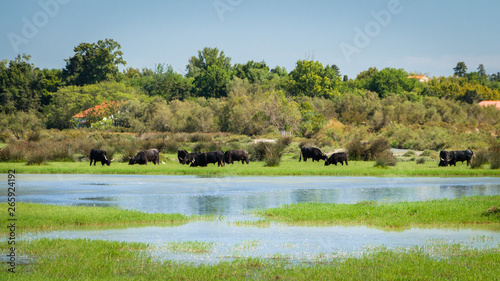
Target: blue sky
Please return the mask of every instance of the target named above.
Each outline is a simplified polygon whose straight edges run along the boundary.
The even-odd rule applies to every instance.
[[[121,45],[127,67],[152,68],[159,63],[172,65],[176,72],[183,73],[190,57],[205,47],[217,47],[230,57],[232,63],[245,63],[250,60],[266,62],[271,68],[278,65],[292,71],[298,59],[313,59],[329,65],[336,64],[342,73],[354,78],[360,72],[372,67],[380,69],[387,67],[399,68],[432,76],[451,76],[458,61],[464,61],[470,71],[475,71],[479,64],[484,64],[487,74],[500,72],[500,1],[430,0],[302,1],[294,0],[166,0],[137,1],[75,0],[8,0],[0,2],[0,59],[14,59],[19,52],[32,55],[31,61],[39,68],[65,68],[65,60],[74,55],[73,48],[83,42],[93,43],[106,38],[114,39]]]

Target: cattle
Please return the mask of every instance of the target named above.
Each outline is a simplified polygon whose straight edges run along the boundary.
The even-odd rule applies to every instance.
[[[129,165],[138,164],[145,165],[149,162],[153,162],[154,165],[159,164],[159,154],[158,150],[154,149],[150,149],[150,150],[143,151],[139,151],[134,158],[130,157],[129,158]]]
[[[114,159],[112,160],[109,159],[107,155],[107,152],[104,150],[91,149],[90,154],[90,165],[91,167],[93,160],[94,162],[94,166],[95,166],[97,161],[100,161],[104,167],[104,164],[107,164],[109,166]]]
[[[337,166],[337,163],[341,163],[343,165],[345,161],[347,167],[348,163],[347,158],[347,153],[345,152],[339,152],[337,153],[333,153],[325,162],[325,166],[327,166],[331,164],[333,164]]]
[[[301,154],[299,159],[299,163],[302,159],[303,156],[305,162],[308,158],[312,158],[313,160],[312,159],[313,163],[315,160],[319,162],[320,159],[325,160],[327,160],[327,155],[321,152],[321,150],[315,147],[302,147],[301,150]]]
[[[188,153],[186,150],[181,150],[183,149],[179,150],[178,151],[178,157],[179,163],[183,164],[183,165],[187,163],[186,161],[186,157]]]
[[[459,161],[464,162],[462,161],[466,161],[468,167],[471,163],[471,160],[473,156],[473,151],[469,150],[457,151],[446,151],[442,150],[444,151],[440,151],[440,161],[438,165],[441,166],[445,166],[452,165],[456,166],[456,162]]]
[[[206,167],[209,163],[218,164],[218,167],[224,166],[224,153],[221,151],[213,151],[215,152],[198,153],[195,157],[193,161],[191,163],[190,167],[195,167],[199,166],[202,167]]]
[[[194,152],[192,153],[187,153],[185,157],[183,162],[180,163],[182,164],[189,164],[193,163],[197,155],[202,154],[199,152]]]
[[[224,153],[224,162],[228,164],[233,164],[235,160],[236,161],[241,161],[243,165],[246,161],[247,164],[249,164],[249,154],[247,150],[229,150]]]

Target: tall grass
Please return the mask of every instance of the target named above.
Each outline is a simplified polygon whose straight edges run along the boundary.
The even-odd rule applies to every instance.
[[[373,201],[366,201],[353,204],[304,203],[286,205],[282,207],[257,211],[257,214],[268,219],[295,224],[311,224],[370,225],[378,227],[391,227],[406,228],[414,226],[426,226],[430,227],[445,226],[457,226],[485,224],[500,228],[500,213],[488,212],[486,211],[493,206],[500,207],[500,196],[491,196],[464,197],[457,199],[439,199],[427,201],[412,202],[380,203]]]
[[[79,239],[72,240],[54,239],[38,239],[22,243],[15,249],[29,258],[29,263],[18,263],[15,274],[7,272],[8,263],[3,263],[0,279],[5,280],[250,280],[422,280],[497,280],[500,275],[500,247],[496,246],[479,249],[470,248],[466,245],[454,244],[432,243],[423,246],[390,250],[383,246],[369,251],[360,257],[352,256],[337,259],[305,264],[291,263],[285,259],[270,259],[248,258],[222,262],[212,265],[206,264],[198,265],[152,259],[147,252],[152,247],[143,243],[132,243]]]
[[[180,214],[152,214],[131,210],[123,210],[114,208],[74,206],[60,206],[20,202],[16,204],[16,210],[20,215],[18,219],[18,225],[22,225],[21,231],[44,230],[69,228],[84,227],[113,227],[131,225],[142,225],[169,224],[176,225],[186,223],[198,219],[207,219],[212,217],[188,216]],[[8,213],[3,211],[0,215],[0,219],[6,221]],[[7,211],[7,203],[1,203],[0,206]]]

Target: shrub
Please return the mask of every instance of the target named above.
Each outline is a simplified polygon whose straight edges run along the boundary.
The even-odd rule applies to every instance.
[[[416,153],[414,151],[410,150],[409,150],[401,156],[406,157],[411,157],[416,156]]]
[[[490,156],[489,161],[491,165],[490,168],[493,169],[499,169],[500,167],[500,143],[495,143],[490,146],[489,151]]]
[[[361,142],[361,139],[357,138],[355,138],[348,143],[346,148],[348,152],[350,160],[362,160],[366,161],[368,160],[367,149],[367,144]]]
[[[389,166],[396,166],[397,162],[397,160],[395,156],[388,150],[385,151],[381,153],[379,153],[375,159],[375,167],[378,167],[385,168]]]
[[[489,153],[485,150],[480,150],[476,152],[475,152],[471,162],[471,168],[473,169],[482,168],[483,165],[489,162]]]
[[[425,164],[426,160],[425,157],[420,157],[416,159],[416,164]]]

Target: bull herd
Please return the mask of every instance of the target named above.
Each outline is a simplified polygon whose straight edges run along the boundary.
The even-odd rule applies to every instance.
[[[239,161],[249,164],[249,154],[247,150],[229,150],[225,152],[221,151],[205,152],[206,153],[197,152],[189,153],[185,150],[178,150],[178,159],[180,163],[184,165],[188,164],[192,167],[200,166],[205,168],[208,164],[212,163],[222,167],[226,164],[232,164]],[[299,163],[303,158],[305,162],[309,158],[315,161],[324,160],[326,166],[339,163],[348,165],[347,156],[347,152],[339,152],[331,154],[329,157],[318,148],[314,147],[302,147],[299,159]],[[440,151],[440,152],[440,159],[439,166],[445,166],[452,165],[456,166],[456,162],[461,161],[467,161],[467,166],[471,165],[471,160],[473,156],[472,150],[454,151]],[[157,149],[151,149],[140,151],[133,157],[129,157],[129,165],[138,164],[147,165],[149,161],[155,165],[160,163],[159,153]],[[105,150],[92,149],[90,153],[90,165],[94,164],[98,161],[109,166],[113,160],[110,160]]]

